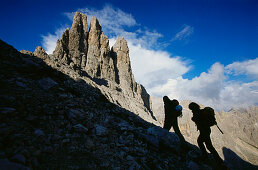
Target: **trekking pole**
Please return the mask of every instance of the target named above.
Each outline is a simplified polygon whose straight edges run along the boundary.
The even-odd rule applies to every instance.
[[[218,129],[219,129],[222,134],[224,134],[222,130],[221,130],[217,124],[216,125]]]

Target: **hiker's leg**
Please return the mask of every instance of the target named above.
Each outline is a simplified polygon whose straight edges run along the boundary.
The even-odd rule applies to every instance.
[[[164,126],[163,127],[164,129],[168,129],[168,117],[166,113],[165,113]]]
[[[204,145],[204,137],[200,131],[200,134],[197,140],[198,145],[202,153],[203,158],[204,157],[207,157],[207,152]]]
[[[172,124],[174,131],[177,135],[182,143],[185,143],[186,142],[183,136],[180,131],[179,126],[178,128],[178,123],[177,118],[174,118],[172,122]]]
[[[168,132],[171,128],[172,124],[171,120],[167,120],[164,124],[164,127],[163,128],[168,130]]]
[[[166,121],[164,121],[164,125],[163,128],[168,130],[168,122]]]
[[[223,160],[219,155],[213,146],[210,138],[210,135],[207,135],[205,138],[205,144],[208,150],[210,151],[214,158],[216,160],[220,163],[223,163]]]

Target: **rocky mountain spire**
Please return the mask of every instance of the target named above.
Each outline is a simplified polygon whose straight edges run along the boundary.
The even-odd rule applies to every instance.
[[[115,68],[114,61],[111,55],[110,51],[109,40],[107,36],[102,32],[100,38],[100,55],[101,61],[100,66],[101,74],[101,78],[105,78],[112,81],[115,81]]]
[[[87,38],[88,34],[87,25],[87,16],[84,14],[77,12],[76,12],[74,16],[73,23],[71,28],[69,32],[69,43],[68,47],[69,49],[69,53],[73,62],[76,66],[81,67],[81,65],[84,65],[86,58],[88,47]],[[82,62],[83,60],[83,64]]]
[[[56,60],[61,63],[68,64],[69,64],[69,59],[68,54],[69,56],[69,50],[68,46],[69,42],[69,28],[67,28],[64,32],[59,40],[57,40],[57,44],[55,49],[53,53],[54,55],[55,57],[56,55]]]
[[[56,48],[53,54],[56,61],[60,63],[71,65],[76,67],[87,72],[87,74],[94,78],[101,78],[113,81],[115,81],[115,74],[113,58],[111,58],[110,53],[109,41],[107,36],[103,32],[100,24],[96,17],[93,17],[90,23],[90,28],[88,32],[87,25],[87,15],[77,12],[76,12],[74,17],[72,26],[70,30],[67,28],[64,32],[61,37],[57,42]]]
[[[71,29],[67,28],[64,32],[61,37],[57,42],[57,45],[53,53],[56,60],[64,64],[68,64],[72,63],[79,68],[85,66],[87,55],[88,47],[87,36],[88,38],[87,21],[87,16],[84,14],[77,12],[76,12],[74,16],[73,23]]]
[[[112,52],[115,63],[115,67],[117,70],[117,72],[116,76],[117,76],[116,80],[118,80],[118,84],[120,84],[122,88],[123,89],[128,92],[129,90],[129,93],[136,90],[136,83],[134,77],[132,73],[131,65],[129,55],[129,49],[127,43],[125,39],[121,37],[118,37],[116,41],[116,42],[112,48]]]
[[[102,28],[98,21],[96,17],[93,17],[91,21],[90,26],[88,40],[88,46],[87,61],[85,69],[88,74],[93,77],[97,77],[104,78],[114,81],[115,79],[114,65],[113,60],[110,56],[110,50],[108,37],[102,32]]]
[[[100,75],[100,60],[101,62],[100,53],[100,41],[101,31],[101,27],[96,17],[93,17],[90,23],[89,35],[88,40],[89,45],[88,48],[87,58],[86,67],[85,69],[90,76],[95,77],[99,77]]]
[[[50,55],[50,60],[55,61],[49,64],[54,65],[65,72],[70,74],[76,70],[80,76],[88,75],[90,77],[98,84],[102,82],[107,88],[102,92],[107,94],[113,102],[132,110],[136,107],[140,107],[142,108],[133,110],[138,113],[140,109],[144,112],[151,112],[151,101],[149,95],[141,84],[136,83],[132,72],[129,54],[129,49],[126,41],[124,38],[118,37],[114,46],[110,49],[108,37],[103,33],[102,28],[97,18],[93,17],[91,20],[89,30],[87,28],[87,15],[77,12],[74,15],[73,23],[71,29],[66,29],[61,37],[57,42],[57,45],[53,55]],[[131,99],[137,101],[137,103],[129,104]],[[98,82],[99,79],[104,80]]]
[[[33,53],[34,56],[38,56],[40,58],[44,60],[48,58],[48,56],[45,50],[40,46],[36,47],[35,51]]]

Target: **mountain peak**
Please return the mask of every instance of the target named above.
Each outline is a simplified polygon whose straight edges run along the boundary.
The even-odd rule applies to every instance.
[[[113,47],[114,50],[116,51],[120,50],[118,51],[122,51],[126,53],[129,53],[129,48],[126,40],[122,37],[120,37],[118,36],[116,41]]]
[[[89,29],[87,27],[87,16],[77,11],[74,16],[72,27],[65,30],[61,37],[57,42],[56,48],[53,54],[49,56],[50,61],[52,66],[56,66],[59,69],[63,69],[65,73],[76,71],[83,77],[85,74],[93,80],[101,80],[102,84],[104,83],[107,88],[102,91],[107,93],[107,94],[113,102],[122,106],[130,110],[138,113],[142,111],[143,115],[145,113],[153,120],[153,116],[149,116],[152,113],[150,97],[143,86],[137,83],[132,72],[129,53],[129,48],[126,40],[122,37],[118,37],[114,46],[110,49],[108,37],[103,33],[101,25],[96,17],[92,17]],[[140,103],[140,104],[133,103],[138,107],[141,105],[141,108],[132,110],[135,106],[131,106],[131,102],[127,102],[131,99]],[[102,85],[100,88],[104,88]],[[99,84],[99,81],[96,83]]]
[[[87,16],[85,14],[78,12],[76,12],[73,19],[73,23],[71,29],[72,31],[77,29],[77,31],[82,31],[87,32]]]
[[[34,52],[33,51],[33,55],[37,56],[42,59],[44,60],[47,59],[48,56],[46,52],[41,46],[37,46]]]
[[[93,16],[90,23],[90,31],[93,30],[97,30],[101,31],[102,28],[98,20],[95,16]]]

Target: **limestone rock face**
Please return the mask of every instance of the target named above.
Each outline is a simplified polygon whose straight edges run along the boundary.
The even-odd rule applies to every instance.
[[[136,92],[136,83],[132,73],[131,65],[129,55],[129,49],[126,41],[124,38],[118,37],[116,41],[116,42],[112,48],[112,52],[115,63],[115,68],[117,72],[116,76],[117,83],[120,84],[121,88],[126,92],[129,94],[132,94],[131,91]]]
[[[44,60],[48,59],[49,57],[45,50],[40,46],[37,46],[34,52],[29,51],[25,50],[23,50],[19,51],[23,54],[31,56],[36,56]]]
[[[76,12],[74,17],[73,22],[71,29],[67,28],[64,32],[61,37],[57,42],[57,45],[51,57],[54,60],[60,65],[70,65],[74,68],[87,72],[87,74],[93,78],[97,78],[106,79],[111,81],[115,81],[115,72],[113,59],[110,55],[110,50],[108,37],[102,32],[102,28],[98,21],[96,17],[93,17],[90,23],[90,28],[88,32],[87,25],[87,15],[77,12]]]
[[[72,62],[72,65],[78,67],[76,68],[81,68],[85,66],[87,53],[88,45],[87,39],[88,35],[87,24],[87,16],[84,14],[77,12],[76,12],[74,16],[73,23],[71,29],[67,28],[64,32],[61,37],[57,42],[57,45],[53,53],[54,54],[52,58],[57,61],[61,64],[71,64]]]
[[[40,58],[44,60],[48,58],[48,55],[44,49],[40,46],[36,47],[36,48],[33,54],[34,56],[38,56]]]
[[[19,51],[23,54],[29,55],[32,56],[34,54],[30,51],[24,50]]]
[[[144,105],[148,110],[152,112],[152,104],[150,96],[147,92],[143,85],[136,83],[137,85],[137,94],[140,94],[140,97],[143,101]],[[154,115],[153,117],[155,117]],[[155,119],[156,121],[156,118]]]
[[[87,25],[87,16],[84,14],[77,12],[76,12],[74,16],[73,23],[71,28],[69,32],[69,45],[68,43],[69,54],[71,58],[71,59],[76,66],[81,67],[82,63],[82,61],[85,62],[85,60],[88,48],[87,50],[87,45],[88,47],[87,38],[88,34]]]
[[[115,81],[115,70],[114,61],[112,57],[111,56],[110,50],[108,37],[102,32],[100,38],[100,55],[101,59],[100,66],[101,74],[100,72],[100,77],[103,78],[113,81]]]
[[[67,28],[64,32],[61,37],[57,42],[56,48],[55,49],[53,53],[55,57],[55,60],[59,62],[59,63],[68,64],[69,64],[70,60],[68,57],[69,53],[69,47],[68,49],[69,39],[69,28]]]
[[[110,56],[110,50],[108,37],[102,32],[102,28],[98,21],[96,17],[93,17],[91,21],[90,26],[88,40],[88,47],[87,60],[85,69],[88,74],[93,77],[98,77],[106,79],[113,81],[115,80],[115,76],[113,59]]]
[[[96,17],[93,17],[90,24],[90,27],[88,41],[89,44],[88,49],[86,66],[86,70],[89,75],[93,77],[99,77],[100,75],[100,63],[101,59],[100,54],[100,41],[101,31],[101,27]]]

